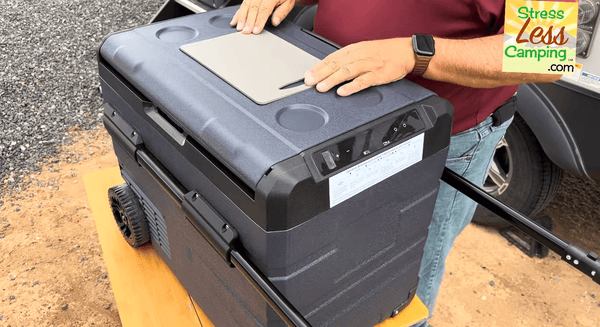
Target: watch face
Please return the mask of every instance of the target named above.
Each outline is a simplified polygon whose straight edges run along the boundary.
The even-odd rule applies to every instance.
[[[416,47],[415,51],[418,55],[429,56],[433,56],[435,52],[434,43],[433,37],[432,37],[428,35],[423,35],[417,34],[415,38],[416,42]]]

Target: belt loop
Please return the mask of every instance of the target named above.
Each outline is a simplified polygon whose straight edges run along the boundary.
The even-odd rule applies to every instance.
[[[492,132],[491,128],[492,124],[491,126],[486,124],[485,127],[486,128],[478,128],[478,133],[481,141],[485,137]]]

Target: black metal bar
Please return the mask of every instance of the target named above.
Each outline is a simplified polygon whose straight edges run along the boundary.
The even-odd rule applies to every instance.
[[[513,225],[534,238],[547,247],[562,256],[568,244],[568,243],[543,228],[524,215],[505,204],[499,200],[491,196],[485,191],[458,174],[446,167],[445,167],[441,180],[448,184],[497,215],[511,223]]]
[[[307,327],[311,326],[286,298],[281,294],[255,266],[236,250],[232,250],[230,254],[232,262],[240,271],[244,276],[255,288],[263,298],[276,312],[279,316],[288,326]]]
[[[138,163],[150,174],[167,193],[176,203],[181,204],[184,198],[185,188],[173,177],[169,174],[167,170],[163,168],[161,164],[157,162],[154,158],[143,149],[139,149],[136,153],[138,159]]]
[[[569,243],[547,230],[526,216],[517,211],[490,195],[482,189],[458,174],[446,167],[445,167],[442,175],[441,180],[459,191],[476,202],[510,223],[542,244],[560,255],[562,259],[568,263],[593,279],[596,283],[600,284],[600,261],[597,255],[593,252],[587,253],[578,246]]]

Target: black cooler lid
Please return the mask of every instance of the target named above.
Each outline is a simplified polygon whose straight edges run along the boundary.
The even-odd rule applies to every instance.
[[[317,145],[395,111],[436,94],[407,80],[401,80],[387,85],[374,87],[348,97],[338,97],[334,89],[326,93],[319,93],[313,88],[295,86],[295,91],[280,98],[259,104],[181,50],[196,43],[238,32],[228,24],[238,7],[230,7],[225,9],[170,20],[115,34],[107,38],[100,49],[100,56],[183,129],[182,137],[192,137],[254,190],[265,173],[276,164]],[[266,27],[268,32],[300,49],[306,56],[321,59],[337,49],[285,20],[278,28]],[[230,49],[227,60],[245,61],[247,48],[241,47]],[[278,73],[275,68],[263,76],[256,76],[257,83],[266,76]],[[299,65],[291,61],[289,65]]]

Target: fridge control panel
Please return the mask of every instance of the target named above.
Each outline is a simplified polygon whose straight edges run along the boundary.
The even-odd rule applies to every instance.
[[[317,151],[313,152],[312,157],[315,165],[323,177],[344,168],[383,149],[397,144],[411,136],[417,134],[425,129],[425,125],[416,109],[412,109],[376,125],[344,139],[338,142],[327,146]]]

